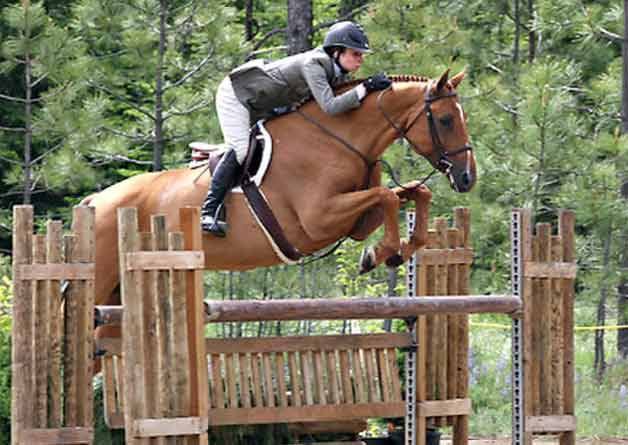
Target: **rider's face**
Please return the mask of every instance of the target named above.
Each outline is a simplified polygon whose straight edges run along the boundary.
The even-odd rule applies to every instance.
[[[361,52],[350,48],[346,48],[339,56],[338,60],[340,64],[346,71],[350,72],[354,72],[358,70],[363,62],[364,54]]]

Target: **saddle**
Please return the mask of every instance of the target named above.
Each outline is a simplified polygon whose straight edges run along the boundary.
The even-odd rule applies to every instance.
[[[262,120],[251,129],[248,152],[242,170],[239,175],[232,192],[241,193],[243,192],[240,186],[245,176],[249,177],[251,181],[260,186],[269,167],[272,156],[272,139],[264,126]],[[191,149],[192,158],[189,164],[189,168],[194,169],[203,167],[208,168],[212,175],[223,155],[227,152],[228,148],[225,144],[210,144],[203,142],[193,142],[188,145]]]
[[[286,264],[296,264],[304,255],[295,248],[286,238],[283,230],[274,215],[266,198],[260,188],[261,184],[270,164],[272,153],[272,140],[261,120],[252,128],[247,155],[241,171],[231,192],[244,193],[248,207],[267,238],[278,257]],[[218,163],[228,148],[223,144],[213,145],[200,142],[194,142],[188,145],[192,148],[192,160],[189,168],[198,168],[204,166],[213,173]]]

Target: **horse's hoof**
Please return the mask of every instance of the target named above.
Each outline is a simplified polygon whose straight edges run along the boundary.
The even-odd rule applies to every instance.
[[[385,264],[389,267],[398,267],[403,264],[404,261],[402,256],[399,254],[395,254],[386,259],[388,260],[386,260]]]
[[[374,269],[376,265],[375,260],[375,250],[371,247],[363,249],[359,262],[360,265],[359,274],[364,274]]]

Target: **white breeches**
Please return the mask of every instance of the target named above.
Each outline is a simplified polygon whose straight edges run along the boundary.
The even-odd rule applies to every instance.
[[[241,165],[244,161],[247,153],[249,141],[250,116],[249,112],[236,97],[229,77],[227,76],[219,85],[216,96],[216,108],[225,143],[229,149],[234,149],[236,154],[237,160]]]

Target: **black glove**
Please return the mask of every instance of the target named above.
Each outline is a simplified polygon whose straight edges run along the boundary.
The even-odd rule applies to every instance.
[[[392,82],[384,73],[379,73],[366,79],[363,83],[366,89],[367,93],[369,93],[386,89],[391,86]]]

